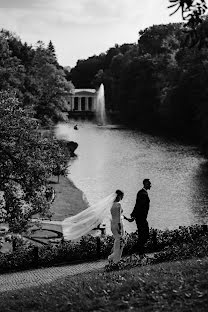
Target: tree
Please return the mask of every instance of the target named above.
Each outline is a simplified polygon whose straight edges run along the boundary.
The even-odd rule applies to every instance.
[[[71,70],[70,75],[70,81],[71,79],[76,88],[91,88],[93,87],[92,80],[93,82],[95,76],[100,69],[103,69],[104,65],[104,60],[105,58],[102,53],[101,55],[97,56],[92,56],[85,60],[78,60],[78,61],[75,67]]]
[[[204,22],[204,15],[207,9],[206,0],[170,0],[168,1],[172,4],[167,7],[170,8],[175,8],[175,10],[169,15],[174,15],[177,11],[181,9],[182,18],[185,23],[184,24],[184,28],[187,35],[186,38],[186,44],[189,44],[190,47],[194,46],[198,46],[199,50],[203,47],[208,47],[208,28],[207,28],[205,23]]]
[[[55,61],[57,60],[55,49],[55,48],[51,40],[50,39],[47,49],[52,56],[53,56]]]
[[[16,56],[12,56],[12,52],[9,47],[9,45],[4,32],[2,30],[0,33],[0,90],[15,89],[17,93],[21,90],[19,90],[23,82],[25,77],[25,69],[21,62]]]
[[[42,42],[38,42],[34,57],[32,61],[31,68],[29,73],[32,79],[33,85],[33,93],[36,98],[36,104],[34,108],[36,112],[36,117],[43,121],[46,124],[51,122],[53,123],[58,121],[67,119],[65,116],[69,110],[69,106],[68,101],[69,93],[72,88],[72,84],[66,80],[64,70],[59,66],[54,63],[54,59],[52,55],[47,50]]]
[[[146,54],[146,55],[135,58],[126,64],[122,73],[119,90],[120,90],[119,97],[119,108],[125,121],[136,124],[139,124],[140,127],[151,130],[154,128],[155,117],[157,102],[156,75],[155,65],[150,55]]]
[[[16,233],[21,233],[27,230],[30,220],[34,214],[47,215],[49,212],[50,206],[46,199],[45,192],[47,185],[48,179],[55,169],[57,165],[62,166],[66,165],[69,158],[66,147],[62,148],[57,140],[50,138],[43,138],[38,129],[38,124],[27,111],[22,108],[14,93],[4,91],[0,93],[0,156],[1,160],[0,167],[0,190],[4,195],[4,205],[0,205],[0,209],[4,209],[4,221],[8,223],[11,232]]]

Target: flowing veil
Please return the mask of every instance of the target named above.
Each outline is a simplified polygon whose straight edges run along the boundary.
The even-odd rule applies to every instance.
[[[108,218],[110,218],[110,209],[116,197],[116,193],[113,193],[106,197],[102,200],[79,213],[73,216],[67,218],[62,221],[62,227],[63,235],[65,240],[75,240],[82,237],[83,236],[88,234],[101,223]]]

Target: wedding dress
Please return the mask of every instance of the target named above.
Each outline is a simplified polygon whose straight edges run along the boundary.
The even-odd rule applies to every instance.
[[[62,221],[62,228],[63,236],[65,240],[76,240],[88,234],[95,228],[100,224],[108,219],[110,219],[111,214],[110,210],[116,197],[116,195],[114,192],[107,197],[95,204],[91,206],[79,213],[73,216],[67,218]]]
[[[114,239],[113,251],[112,252],[108,257],[109,263],[114,262],[112,263],[117,264],[121,259],[125,241],[124,238],[123,215],[122,217],[122,215],[123,211],[121,207],[121,204],[117,202],[114,202],[112,207],[111,210],[111,229]]]

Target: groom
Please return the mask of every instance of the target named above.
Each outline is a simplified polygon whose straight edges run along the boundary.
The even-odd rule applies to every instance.
[[[149,210],[150,200],[148,195],[148,191],[151,187],[151,183],[149,179],[144,179],[143,182],[143,189],[139,190],[137,194],[136,203],[133,210],[131,214],[132,221],[135,220],[137,225],[138,233],[138,252],[141,259],[145,256],[144,251],[144,247],[149,237],[149,227],[147,219],[148,212]]]

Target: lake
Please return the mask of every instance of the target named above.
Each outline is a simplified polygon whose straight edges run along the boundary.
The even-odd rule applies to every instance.
[[[76,151],[77,157],[70,161],[69,177],[74,183],[79,188],[83,191],[89,203],[93,204],[118,189],[124,190],[124,198],[121,202],[125,215],[129,216],[134,206],[137,192],[143,186],[142,182],[144,178],[149,178],[152,184],[152,188],[149,192],[150,201],[150,208],[148,218],[150,227],[161,229],[172,229],[182,225],[204,224],[208,224],[208,178],[207,161],[199,152],[197,147],[183,144],[160,137],[142,133],[136,130],[125,129],[121,127],[113,126],[98,126],[90,122],[82,121],[78,121],[78,131],[73,128],[75,122],[70,124],[59,124],[57,127],[57,137],[77,142],[79,146]],[[125,227],[128,232],[135,231],[136,227],[134,222],[132,223],[125,221]]]

